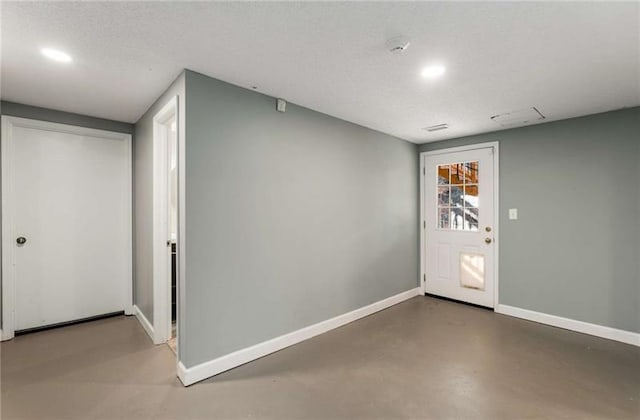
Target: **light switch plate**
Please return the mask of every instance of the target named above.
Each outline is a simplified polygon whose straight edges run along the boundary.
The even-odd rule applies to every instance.
[[[509,220],[518,220],[518,209],[516,208],[513,208],[509,209]]]

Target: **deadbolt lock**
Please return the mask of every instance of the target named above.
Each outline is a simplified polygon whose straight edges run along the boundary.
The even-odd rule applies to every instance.
[[[487,226],[486,228],[485,226],[485,231],[487,232],[491,232],[492,228],[491,230],[491,227]]]
[[[26,238],[21,236],[16,239],[16,243],[19,245],[21,245],[25,244],[27,240]]]

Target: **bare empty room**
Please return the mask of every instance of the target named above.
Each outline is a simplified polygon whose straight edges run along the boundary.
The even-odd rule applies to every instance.
[[[0,2],[0,180],[1,186],[0,415],[1,419],[640,419],[640,2],[363,2],[4,1]]]

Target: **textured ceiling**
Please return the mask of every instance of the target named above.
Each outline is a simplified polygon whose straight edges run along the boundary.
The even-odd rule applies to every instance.
[[[502,129],[490,116],[531,107],[539,109],[549,121],[640,105],[640,3],[531,3],[426,3],[373,2],[327,3],[294,2],[284,3],[87,2],[2,2],[1,99],[134,123],[184,67],[245,87],[257,86],[261,92],[418,143]],[[49,61],[38,53],[42,47],[55,47],[71,53],[75,61],[67,65]],[[389,37],[406,35],[412,43],[404,53],[390,54],[384,46]],[[419,75],[423,66],[437,62],[446,65],[447,73],[439,80],[425,80]],[[421,128],[448,122],[450,129],[428,133]]]

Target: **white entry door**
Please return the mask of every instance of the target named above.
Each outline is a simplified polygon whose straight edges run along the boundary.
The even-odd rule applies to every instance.
[[[494,308],[495,258],[495,235],[496,221],[494,195],[495,181],[494,164],[494,146],[465,150],[428,152],[423,154],[423,231],[424,289],[427,293]]]
[[[131,188],[130,135],[11,117],[2,117],[2,134],[3,274],[3,337],[10,338],[17,331],[61,323],[130,309],[131,300]]]

